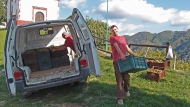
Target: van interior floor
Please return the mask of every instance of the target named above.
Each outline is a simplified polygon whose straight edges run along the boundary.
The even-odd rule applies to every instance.
[[[51,75],[58,72],[64,72],[69,71],[75,69],[74,66],[68,65],[69,66],[64,66],[50,69],[46,70],[40,71],[31,72],[30,77],[31,78],[37,78],[38,77]]]

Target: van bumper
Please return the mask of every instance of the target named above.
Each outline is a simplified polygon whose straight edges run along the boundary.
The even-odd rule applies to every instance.
[[[24,80],[20,80],[15,82],[16,84],[16,89],[20,92],[27,92],[34,91],[42,89],[54,87],[63,85],[71,83],[82,80],[86,79],[90,74],[89,69],[89,68],[85,69],[82,69],[81,73],[80,74],[80,75],[75,76],[67,78],[59,79],[46,82],[38,84],[28,85],[26,85]]]

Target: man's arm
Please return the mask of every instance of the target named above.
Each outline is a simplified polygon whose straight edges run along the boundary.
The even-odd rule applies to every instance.
[[[114,43],[113,45],[116,49],[117,51],[120,55],[122,60],[126,59],[125,58],[125,56],[121,51],[117,43]]]
[[[63,45],[64,46],[62,46],[58,49],[62,50],[65,50],[67,47]]]

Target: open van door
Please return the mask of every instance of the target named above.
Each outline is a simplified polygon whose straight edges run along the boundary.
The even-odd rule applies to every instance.
[[[16,18],[13,16],[9,21],[8,26],[8,30],[7,30],[5,42],[4,47],[4,63],[5,75],[6,81],[10,95],[12,98],[15,94],[16,96],[15,78],[14,80],[13,71],[14,66],[16,66],[15,63],[15,52],[14,48],[15,48],[14,44],[15,46],[14,42],[15,37],[12,36],[15,35],[14,30],[14,29],[16,26]]]
[[[100,62],[99,59],[96,45],[90,30],[87,25],[86,22],[80,12],[77,8],[74,8],[73,11],[72,16],[72,20],[76,23],[78,27],[76,28],[79,28],[79,35],[80,35],[84,36],[80,38],[83,38],[84,41],[82,42],[84,42],[83,45],[84,46],[86,50],[85,50],[88,57],[89,62],[90,66],[90,71],[91,73],[96,75],[97,76],[101,76],[100,66]]]

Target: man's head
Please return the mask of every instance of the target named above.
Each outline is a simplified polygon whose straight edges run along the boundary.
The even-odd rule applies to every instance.
[[[67,38],[65,37],[69,34],[67,32],[63,32],[62,35],[63,38]]]
[[[118,27],[116,25],[112,25],[110,28],[111,32],[113,35],[118,35],[116,36],[120,35],[118,33]]]

